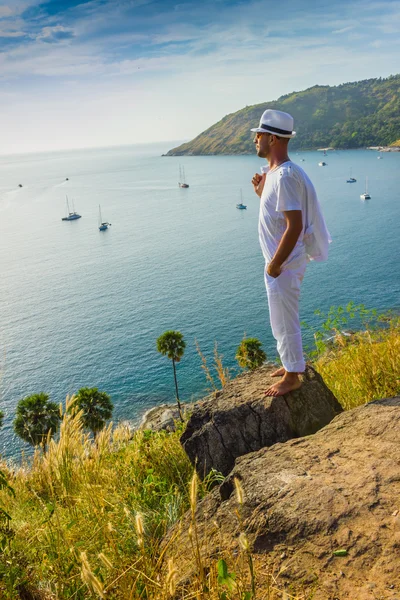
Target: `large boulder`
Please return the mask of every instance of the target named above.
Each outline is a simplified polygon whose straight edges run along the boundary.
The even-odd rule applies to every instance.
[[[324,383],[320,375],[311,367],[307,367],[302,388],[284,396],[276,397],[266,397],[264,392],[275,380],[271,378],[271,366],[265,366],[251,373],[245,373],[232,381],[216,396],[210,397],[196,404],[181,439],[182,444],[189,458],[203,479],[213,468],[226,476],[232,470],[236,458],[264,447],[314,433],[329,423],[342,409],[335,397]]]
[[[279,589],[302,589],[305,597],[317,600],[370,600],[385,599],[400,600],[400,397],[373,402],[360,408],[339,415],[327,426],[314,435],[265,448],[237,459],[233,470],[220,487],[213,489],[199,504],[196,511],[197,535],[203,561],[215,560],[216,553],[233,556],[239,552],[238,536],[240,531],[246,532],[261,582],[263,572],[272,572]],[[194,571],[188,513],[179,529],[169,532],[168,555],[179,554],[181,581],[190,579]],[[240,479],[245,502],[239,507],[234,489],[234,478]]]

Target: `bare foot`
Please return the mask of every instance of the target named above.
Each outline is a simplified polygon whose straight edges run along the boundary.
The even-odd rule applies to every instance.
[[[285,375],[285,371],[284,367],[282,367],[278,369],[269,375],[272,377],[277,377]]]
[[[265,393],[266,396],[271,396],[275,397],[284,395],[301,387],[302,383],[296,373],[296,376],[288,378],[284,377],[278,382],[267,389]]]

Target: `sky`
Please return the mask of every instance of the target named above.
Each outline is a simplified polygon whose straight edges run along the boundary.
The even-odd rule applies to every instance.
[[[0,154],[18,153],[191,139],[225,116],[246,106],[274,100],[284,94],[323,84],[333,85],[375,77],[385,77],[400,72],[400,0],[329,0],[274,0],[68,0],[0,0]]]

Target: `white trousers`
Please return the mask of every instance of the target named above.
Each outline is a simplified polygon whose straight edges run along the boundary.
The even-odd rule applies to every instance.
[[[273,335],[277,342],[277,348],[282,364],[286,371],[291,372],[303,372],[305,369],[305,363],[303,353],[299,314],[299,308],[300,288],[304,275],[307,263],[306,262],[294,270],[286,269],[276,278],[269,276],[265,267],[265,281],[268,299],[270,320]]]

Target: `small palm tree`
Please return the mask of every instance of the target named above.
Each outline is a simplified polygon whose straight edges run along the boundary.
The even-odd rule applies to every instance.
[[[171,360],[172,360],[174,376],[177,403],[180,417],[183,422],[183,418],[179,396],[175,363],[180,361],[183,356],[186,345],[181,332],[170,330],[163,333],[157,340],[157,349],[162,355],[166,356]]]
[[[49,401],[49,396],[43,392],[26,397],[18,402],[16,413],[16,417],[13,424],[15,433],[22,439],[33,446],[42,445],[45,452],[48,435],[53,435],[58,429],[60,418],[60,413],[58,405],[56,403]]]
[[[262,345],[260,341],[256,338],[244,338],[238,348],[236,355],[236,359],[242,368],[247,368],[250,370],[254,370],[262,365],[265,361],[267,357],[266,353],[262,349]]]
[[[107,420],[111,418],[113,410],[113,404],[108,394],[100,391],[96,388],[90,388],[84,387],[79,390],[76,395],[75,402],[71,405],[82,412],[82,422],[85,428],[89,429],[93,434],[94,438],[96,438],[97,434],[104,426]]]

